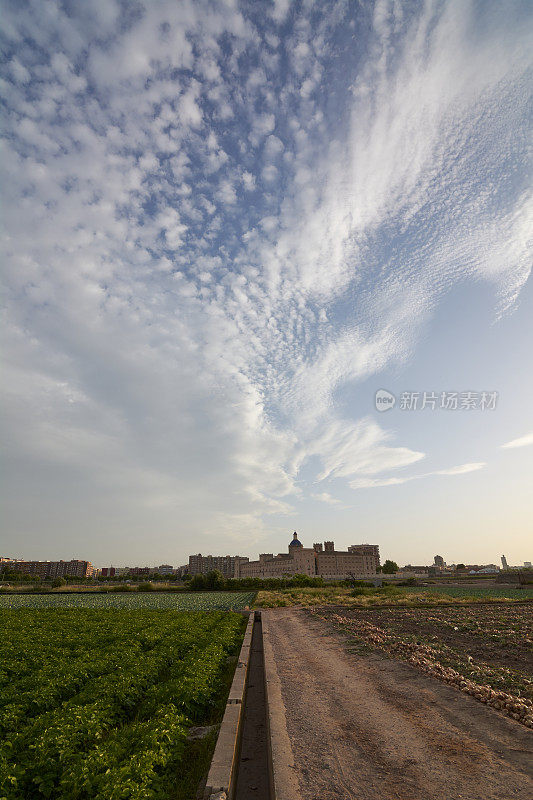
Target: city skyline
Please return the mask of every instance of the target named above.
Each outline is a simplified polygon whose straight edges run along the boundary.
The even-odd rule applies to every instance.
[[[77,557],[65,558],[45,558],[40,560],[44,563],[54,561],[62,561],[66,563],[73,560],[88,561],[97,569],[110,568],[122,569],[128,567],[149,567],[157,570],[158,566],[171,567],[175,569],[185,566],[198,557],[205,559],[231,559],[242,558],[252,560],[261,553],[251,551],[247,554],[243,552],[239,553],[234,552],[230,553],[220,551],[215,553],[200,552],[190,553],[177,559],[174,559],[175,563],[170,563],[171,559],[157,562],[153,560],[140,563],[128,562],[123,558],[115,563],[104,560],[100,563],[90,558],[85,559]],[[429,567],[435,564],[435,559],[443,559],[443,567],[454,567],[461,563],[482,565],[493,564],[497,566],[501,564],[504,569],[511,568],[528,568],[532,562],[522,559],[514,562],[510,559],[506,559],[504,553],[490,561],[480,559],[470,560],[459,557],[455,560],[437,555],[419,560],[400,557],[395,558],[388,553],[382,554],[381,561],[390,560],[397,562],[400,567],[410,566],[419,562]],[[0,565],[7,561],[35,561],[32,557],[0,554]],[[352,543],[346,547],[354,547],[369,546],[369,542],[360,542],[356,544]],[[305,547],[311,547],[310,543],[306,542]]]
[[[36,559],[77,553],[99,564],[117,563],[126,550],[132,563],[178,561],[177,554],[283,551],[288,530],[298,529],[309,542],[333,538],[341,549],[357,541],[379,541],[384,558],[430,564],[435,553],[465,561],[521,563],[530,556],[533,423],[531,242],[532,214],[528,108],[533,31],[531,3],[461,0],[396,2],[167,2],[3,1],[2,64],[3,130],[4,398],[3,553]]]

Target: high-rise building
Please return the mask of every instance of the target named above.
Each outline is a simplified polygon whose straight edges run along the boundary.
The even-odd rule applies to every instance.
[[[507,571],[508,567],[507,561],[505,555],[502,555],[501,557],[502,569]]]
[[[203,556],[201,553],[189,556],[189,572],[191,575],[200,574],[205,574],[213,570],[218,570],[225,577],[235,577],[236,569],[237,564],[244,563],[249,561],[248,557],[225,555],[227,556],[215,556],[211,555]]]
[[[442,556],[438,555],[434,555],[434,564],[436,567],[443,568],[447,565],[446,564]]]

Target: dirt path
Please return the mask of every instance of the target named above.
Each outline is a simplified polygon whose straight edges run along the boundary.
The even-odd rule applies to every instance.
[[[287,725],[303,800],[504,800],[533,798],[533,736],[528,729],[403,663],[377,655],[362,656],[349,653],[340,633],[300,609],[277,609],[266,612],[275,662],[280,680]]]

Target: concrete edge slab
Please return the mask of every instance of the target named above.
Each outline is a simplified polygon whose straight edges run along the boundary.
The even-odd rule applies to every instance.
[[[263,610],[261,614],[264,656],[265,681],[267,708],[267,718],[270,747],[269,755],[270,761],[272,800],[301,800],[298,780],[295,770],[292,748],[286,725],[285,710],[281,692],[281,683],[278,675],[270,638],[269,617],[270,613]]]
[[[251,640],[255,615],[253,610],[250,614],[243,642],[219,732],[204,791],[204,800],[214,800],[225,796],[228,800],[232,800],[235,789],[236,776],[244,701],[250,656]]]

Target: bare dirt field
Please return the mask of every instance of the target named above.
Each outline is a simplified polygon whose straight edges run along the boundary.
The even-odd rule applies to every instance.
[[[305,610],[293,608],[262,612],[268,615],[271,644],[280,681],[288,731],[302,800],[461,800],[530,800],[533,796],[533,736],[527,728],[405,663],[356,646],[354,651],[345,635],[328,622]]]
[[[343,608],[314,608],[312,613],[343,631],[353,644],[376,650],[409,663],[429,675],[457,688],[487,705],[533,729],[533,680],[532,603],[522,604],[497,604],[481,607],[475,605],[434,609],[407,608],[383,609],[376,613],[367,614],[364,610],[351,611]]]
[[[476,659],[520,673],[532,668],[533,620],[533,604],[498,604],[489,605],[475,605],[428,609],[409,609],[397,608],[381,610],[364,610],[348,613],[349,617],[366,620],[386,630],[417,641],[432,642],[459,654],[466,653]],[[530,692],[533,698],[533,688]]]

